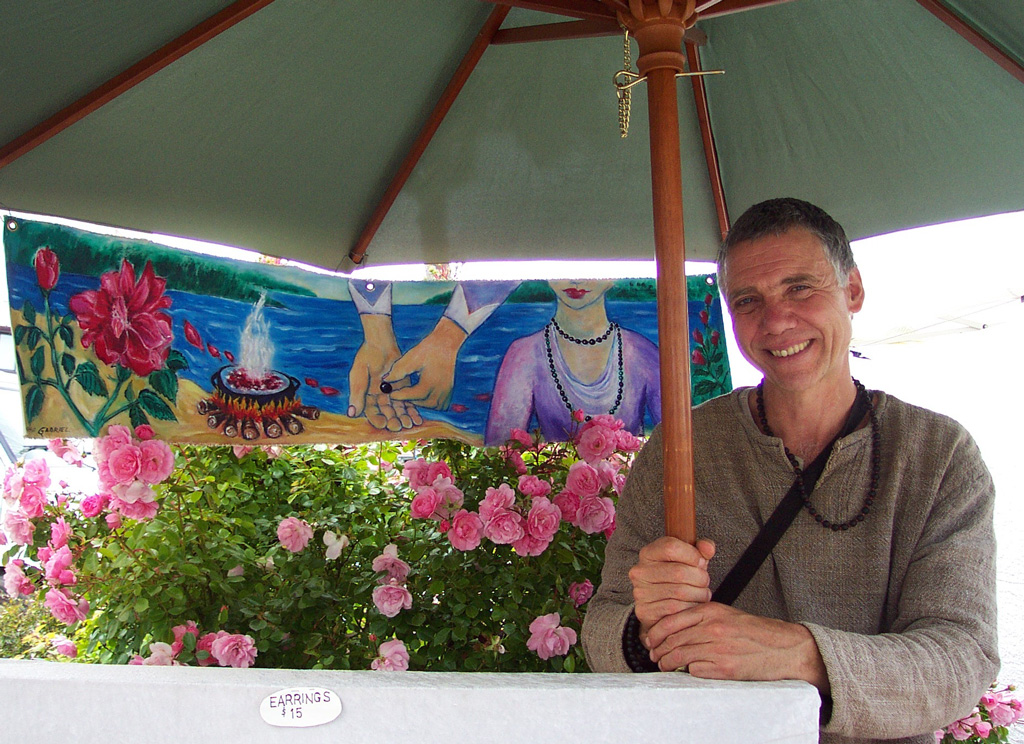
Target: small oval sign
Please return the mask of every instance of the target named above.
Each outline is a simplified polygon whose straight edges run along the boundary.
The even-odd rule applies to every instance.
[[[340,698],[335,692],[325,688],[302,687],[282,689],[269,695],[261,702],[260,711],[262,719],[270,725],[282,727],[312,727],[328,723],[336,719],[342,711],[342,704]]]

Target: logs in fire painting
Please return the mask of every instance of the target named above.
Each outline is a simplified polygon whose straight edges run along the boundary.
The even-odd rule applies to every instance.
[[[274,263],[223,258],[46,222],[7,218],[4,233],[13,333],[28,437],[99,437],[110,424],[149,425],[164,440],[211,444],[353,443],[388,439],[453,438],[473,444],[502,444],[513,430],[538,431],[547,440],[566,440],[587,417],[610,414],[639,435],[660,421],[655,285],[652,279],[397,282],[361,280]],[[699,402],[731,390],[719,295],[713,275],[688,278],[694,402]]]

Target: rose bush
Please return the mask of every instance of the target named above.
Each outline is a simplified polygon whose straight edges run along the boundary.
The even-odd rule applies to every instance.
[[[5,479],[6,592],[45,610],[63,628],[60,639],[49,633],[45,654],[87,662],[396,670],[579,671],[585,669],[577,633],[601,566],[605,541],[614,529],[614,502],[637,441],[608,417],[598,417],[581,425],[575,444],[542,444],[520,431],[501,449],[479,449],[451,441],[335,447],[181,447],[172,452],[145,427],[115,427],[92,448],[100,480],[97,493],[73,494],[50,485],[48,471],[34,460],[12,470]],[[69,443],[53,443],[50,451],[63,456]]]

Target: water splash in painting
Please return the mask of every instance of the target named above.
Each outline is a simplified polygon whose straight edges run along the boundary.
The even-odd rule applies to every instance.
[[[274,348],[270,338],[270,326],[263,313],[266,297],[264,292],[253,308],[246,320],[240,339],[241,355],[240,353],[239,367],[247,372],[252,377],[258,379],[269,373],[272,367]]]

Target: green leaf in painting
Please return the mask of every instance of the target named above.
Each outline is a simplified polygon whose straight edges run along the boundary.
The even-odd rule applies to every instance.
[[[61,324],[57,330],[58,334],[64,343],[66,348],[72,348],[74,345],[74,336],[72,328],[70,326]]]
[[[23,341],[27,332],[29,327],[25,325],[20,325],[14,328],[14,339],[16,345],[20,345]]]
[[[148,389],[145,389],[139,392],[138,401],[148,414],[159,420],[172,421],[177,421],[176,417],[173,412],[156,393]]]
[[[75,374],[75,378],[86,393],[96,396],[106,396],[108,393],[106,384],[101,377],[95,363],[88,361],[79,365]]]
[[[172,403],[175,402],[178,391],[178,382],[176,374],[168,369],[163,369],[153,372],[149,377],[149,383],[155,391]]]
[[[23,317],[26,323],[30,325],[34,325],[36,321],[36,312],[34,307],[27,299],[22,308]]]
[[[166,364],[166,368],[172,372],[184,370],[189,368],[189,365],[184,355],[179,351],[171,349],[168,354]]]
[[[116,372],[117,382],[122,383],[127,380],[132,376],[132,371],[129,369],[118,364],[115,368]]]
[[[72,354],[64,352],[61,356],[61,365],[66,375],[71,376],[74,372],[77,363],[75,358]]]
[[[31,388],[25,398],[25,405],[26,417],[29,422],[41,413],[44,401],[44,393],[41,387],[37,385]]]
[[[130,422],[133,428],[148,424],[149,420],[143,411],[140,405],[136,403],[130,406],[129,413]]]
[[[30,362],[30,367],[33,374],[37,377],[41,375],[44,369],[45,359],[44,348],[40,346],[32,355]]]
[[[39,344],[43,337],[42,332],[37,326],[29,326],[27,333],[27,343],[30,349],[34,349]]]

